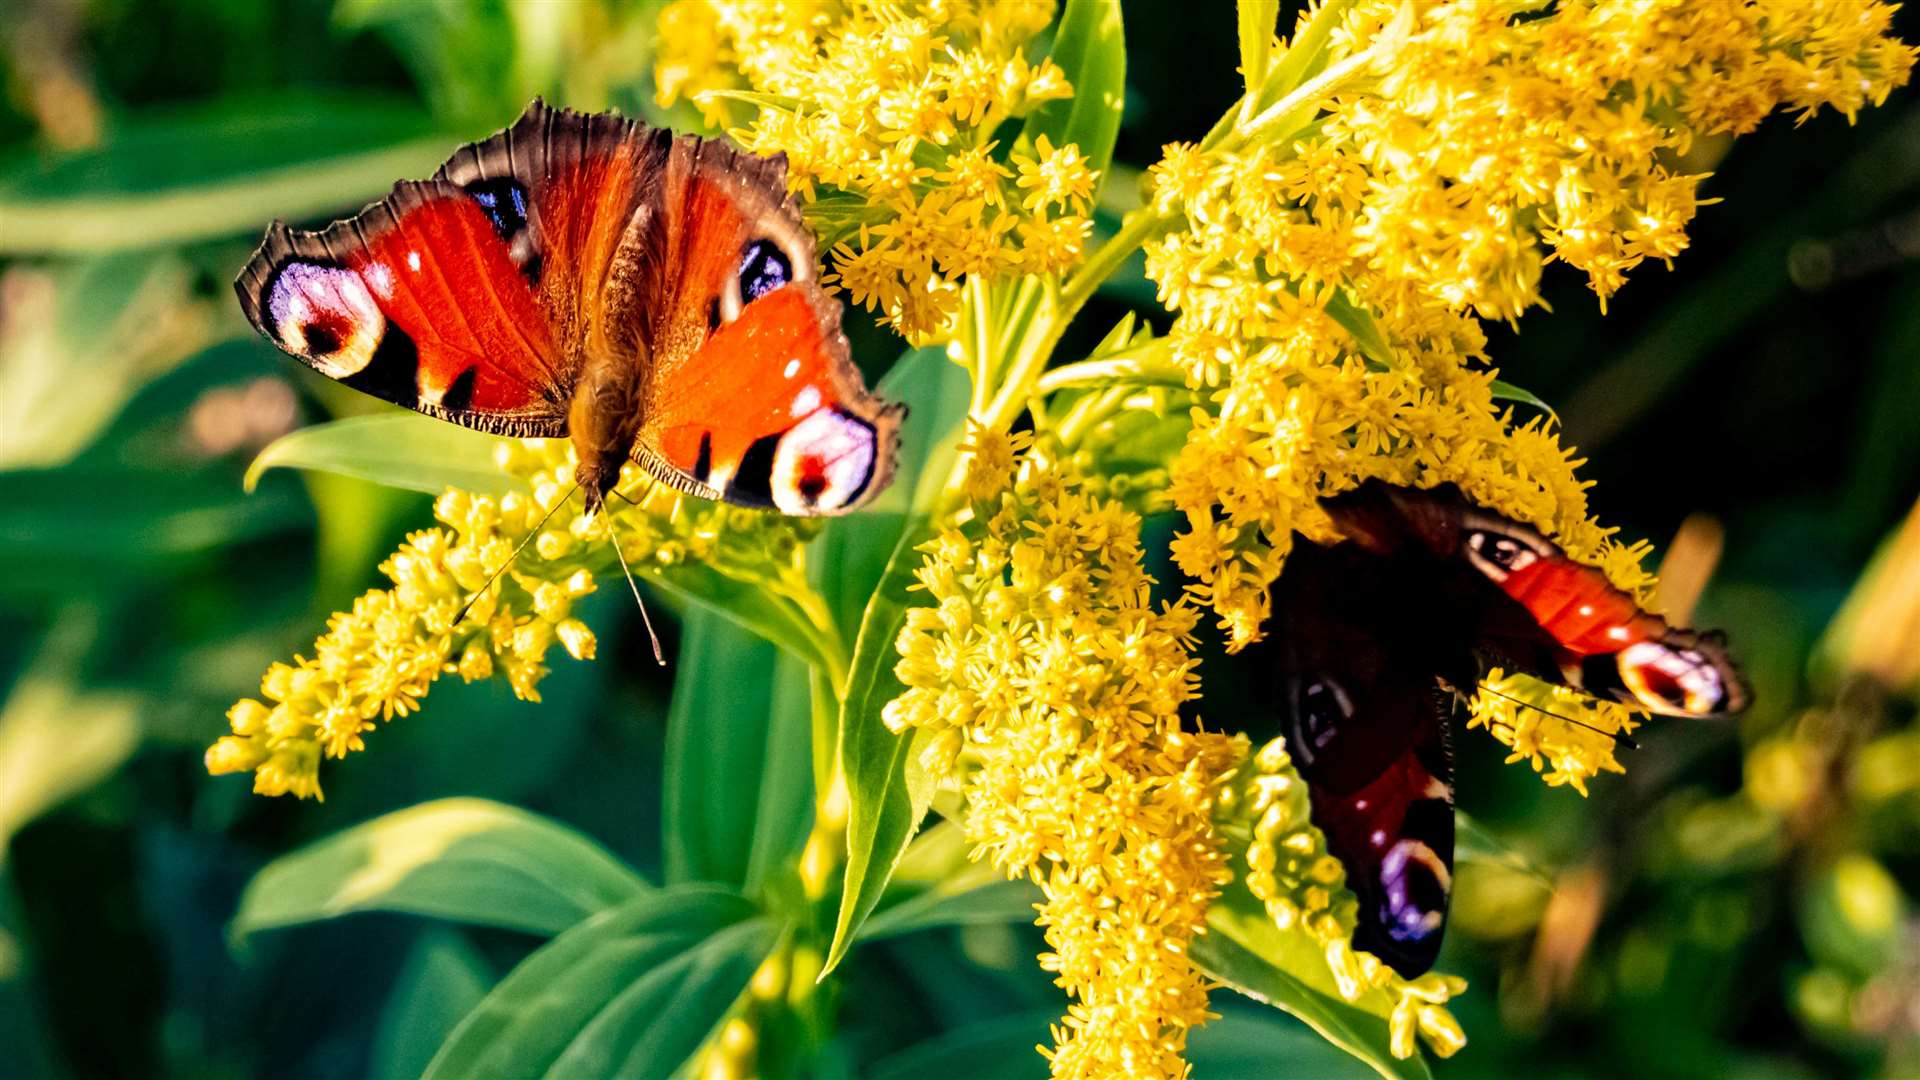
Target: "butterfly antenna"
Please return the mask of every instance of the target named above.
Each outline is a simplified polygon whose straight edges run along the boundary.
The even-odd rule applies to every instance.
[[[639,608],[651,645],[654,658],[659,666],[667,667],[662,647],[635,579],[626,560],[617,535],[614,516],[603,507],[613,548],[631,592]],[[612,493],[632,505],[633,501],[617,491]]]
[[[549,508],[539,521],[515,547],[507,561],[498,569],[475,591],[469,596],[453,621],[453,625],[458,625],[482,596],[517,560],[526,547],[537,537],[560,507],[566,505],[580,488],[577,482],[565,495]]]
[[[1572,725],[1584,728],[1612,739],[1618,744],[1630,749],[1639,749],[1639,743],[1623,732],[1606,730],[1580,720],[1547,710],[1531,702],[1501,692],[1483,683],[1478,685],[1480,690]]]

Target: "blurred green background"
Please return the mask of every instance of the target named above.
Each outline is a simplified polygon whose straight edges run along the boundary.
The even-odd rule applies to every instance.
[[[526,936],[372,914],[228,941],[241,886],[267,859],[371,816],[443,795],[484,795],[572,823],[645,872],[659,868],[662,739],[672,678],[649,661],[631,606],[606,589],[586,611],[603,640],[598,662],[557,662],[536,707],[493,684],[441,685],[422,714],[380,731],[369,752],[328,771],[325,804],[254,798],[243,779],[206,777],[200,754],[268,663],[308,646],[327,614],[375,582],[374,566],[406,531],[429,523],[428,498],[338,477],[271,472],[250,496],[239,481],[254,451],[294,426],[375,406],[293,365],[246,331],[228,284],[270,218],[324,222],[514,118],[532,95],[689,125],[652,107],[648,60],[655,5],[579,0],[445,4],[373,0],[8,0],[0,25],[0,796],[0,1075],[34,1077],[412,1076],[461,1012],[536,943]],[[1459,804],[1473,818],[1443,966],[1474,983],[1456,1007],[1472,1042],[1440,1075],[1920,1076],[1920,524],[1909,518],[1920,492],[1920,100],[1910,88],[1858,119],[1775,120],[1736,144],[1701,144],[1686,165],[1715,171],[1690,249],[1671,271],[1644,267],[1604,319],[1577,274],[1548,272],[1549,311],[1489,332],[1502,374],[1551,403],[1587,462],[1598,516],[1667,553],[1677,588],[1713,567],[1694,619],[1729,629],[1759,695],[1736,724],[1657,723],[1589,797],[1547,788],[1479,733],[1457,739]],[[1038,933],[1011,923],[910,934],[857,953],[839,1000],[838,1054],[848,1075],[907,1076],[944,1061],[977,1060],[975,1075],[1044,1076],[1033,1047],[1064,1003],[1034,962]],[[1129,2],[1130,84],[1117,161],[1139,170],[1170,140],[1199,136],[1239,92],[1232,13]],[[1198,1077],[1321,1075],[1358,1069],[1285,1020],[1222,994],[1227,1020],[1195,1037]],[[1202,714],[1216,726],[1272,732],[1230,658],[1208,656]],[[1138,275],[1105,291],[1084,324],[1099,329],[1132,306],[1165,325]],[[854,317],[857,354],[870,373],[886,370],[903,346]],[[1920,12],[1909,6],[1899,36],[1920,40]]]

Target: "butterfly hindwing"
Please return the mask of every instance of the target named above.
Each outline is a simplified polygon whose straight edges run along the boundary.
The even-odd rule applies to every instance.
[[[1433,966],[1444,934],[1452,881],[1454,836],[1448,726],[1452,696],[1439,689],[1440,669],[1452,670],[1471,661],[1465,649],[1429,637],[1418,619],[1411,624],[1379,601],[1391,592],[1374,559],[1350,545],[1323,549],[1304,542],[1295,549],[1275,590],[1275,624],[1267,654],[1279,678],[1282,727],[1294,763],[1308,784],[1312,818],[1345,871],[1347,884],[1358,900],[1355,945],[1381,958],[1404,976],[1412,978]]]
[[[838,323],[838,309],[812,281],[787,285],[747,305],[738,318],[722,327],[661,394],[640,438],[644,461],[672,482],[709,497],[796,514],[830,512],[857,503],[889,482],[903,409],[868,396],[851,364]]]

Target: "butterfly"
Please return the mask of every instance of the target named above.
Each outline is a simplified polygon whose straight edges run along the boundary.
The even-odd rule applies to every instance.
[[[803,516],[844,512],[876,496],[892,479],[904,409],[868,393],[840,328],[841,305],[820,286],[814,241],[785,185],[785,156],[752,156],[725,143],[651,128],[613,113],[583,114],[533,102],[517,122],[487,140],[460,147],[430,180],[398,182],[388,197],[316,233],[274,222],[234,285],[252,326],[282,349],[331,379],[421,413],[498,435],[571,439],[588,511],[597,511],[629,456],[662,482],[697,496]]]
[[[1359,901],[1355,943],[1410,979],[1434,965],[1444,930],[1452,882],[1454,827],[1448,724],[1456,704],[1493,665],[1666,716],[1716,717],[1744,709],[1750,691],[1729,658],[1723,635],[1674,628],[1535,530],[1477,506],[1451,485],[1417,490],[1376,481],[1319,501],[1345,539],[1328,547],[1299,539],[1272,591],[1274,622],[1254,661],[1276,677],[1279,720],[1290,753],[1309,790],[1311,813]]]

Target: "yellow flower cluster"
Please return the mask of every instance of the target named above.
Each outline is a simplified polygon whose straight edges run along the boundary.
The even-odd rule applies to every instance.
[[[911,610],[898,642],[897,673],[908,689],[884,711],[889,728],[922,732],[929,772],[962,775],[968,837],[1010,875],[1027,875],[1045,891],[1040,917],[1051,950],[1041,963],[1074,998],[1049,1054],[1055,1077],[1184,1077],[1183,1050],[1188,1029],[1207,1020],[1207,983],[1186,954],[1227,871],[1209,822],[1215,785],[1246,751],[1242,739],[1181,731],[1179,710],[1197,689],[1189,647],[1197,613],[1183,603],[1156,608],[1142,566],[1138,519],[1115,503],[1087,494],[1070,470],[1032,454],[1016,457],[1026,440],[975,429],[969,434],[967,490],[978,494],[924,551],[918,578],[931,603]]]
[[[1282,739],[1266,744],[1222,784],[1215,811],[1218,834],[1232,847],[1249,892],[1262,903],[1276,930],[1305,932],[1323,949],[1329,981],[1344,1000],[1357,1003],[1374,991],[1384,992],[1393,1003],[1389,1019],[1392,1053],[1401,1059],[1413,1056],[1416,1033],[1444,1058],[1464,1046],[1466,1037],[1444,1003],[1466,990],[1464,979],[1431,972],[1407,981],[1375,957],[1352,947],[1357,908],[1356,898],[1345,887],[1345,872],[1339,860],[1328,852],[1323,834],[1310,822],[1309,789],[1294,767]]]
[[[1254,119],[1207,147],[1172,145],[1152,171],[1154,210],[1175,228],[1148,246],[1148,272],[1177,316],[1170,354],[1210,399],[1172,471],[1171,496],[1190,524],[1175,553],[1238,647],[1256,638],[1267,613],[1266,588],[1278,573],[1296,530],[1323,540],[1327,525],[1314,500],[1376,476],[1401,484],[1458,483],[1473,500],[1549,532],[1578,559],[1601,564],[1624,587],[1640,581],[1636,553],[1616,547],[1589,520],[1573,460],[1540,420],[1516,430],[1495,402],[1479,318],[1511,319],[1538,302],[1542,264],[1555,258],[1582,269],[1603,300],[1635,264],[1681,251],[1699,177],[1673,174],[1663,162],[1700,133],[1745,130],[1774,107],[1856,109],[1905,79],[1914,54],[1885,35],[1890,7],[1868,1],[1569,3],[1519,18],[1519,4],[1362,1],[1310,9],[1296,38],[1322,40],[1324,74],[1308,96],[1270,120]]]
[[[596,637],[573,613],[574,602],[595,590],[595,577],[616,564],[608,539],[613,516],[624,556],[637,574],[672,581],[677,573],[709,566],[749,577],[790,562],[800,538],[790,520],[684,497],[629,466],[617,497],[594,519],[557,507],[573,496],[571,446],[563,441],[501,442],[496,459],[501,471],[526,479],[529,491],[493,498],[450,489],[434,503],[442,527],[416,532],[379,568],[394,584],[362,595],[348,611],[335,614],[309,657],[272,665],[261,682],[261,699],[242,699],[228,713],[232,731],[207,750],[206,766],[214,774],[253,771],[256,793],[319,798],[319,761],[364,749],[364,736],[379,724],[413,712],[442,673],[457,673],[468,682],[503,674],[517,697],[537,702],[547,654],[557,641],[573,659],[592,659]],[[539,532],[509,567],[514,551],[538,527]]]
[[[1639,726],[1634,710],[1624,705],[1593,700],[1580,692],[1493,669],[1483,681],[1483,688],[1472,701],[1468,727],[1485,729],[1511,749],[1507,763],[1526,761],[1551,786],[1570,785],[1586,796],[1586,781],[1601,772],[1625,772],[1614,754],[1618,744],[1613,733],[1628,735]],[[1561,718],[1577,718],[1577,725]]]
[[[845,0],[680,0],[662,11],[656,80],[663,105],[686,96],[718,127],[734,122],[733,105],[745,100],[756,108],[750,121],[730,132],[747,149],[788,157],[789,184],[807,202],[809,219],[830,251],[828,280],[912,339],[924,339],[945,329],[958,307],[961,279],[1059,272],[1077,261],[1090,231],[1090,203],[1096,177],[1077,148],[1034,139],[1034,145],[1001,146],[995,136],[1002,124],[1073,92],[1060,69],[1049,60],[1028,61],[1025,47],[1053,18],[1051,0]]]

